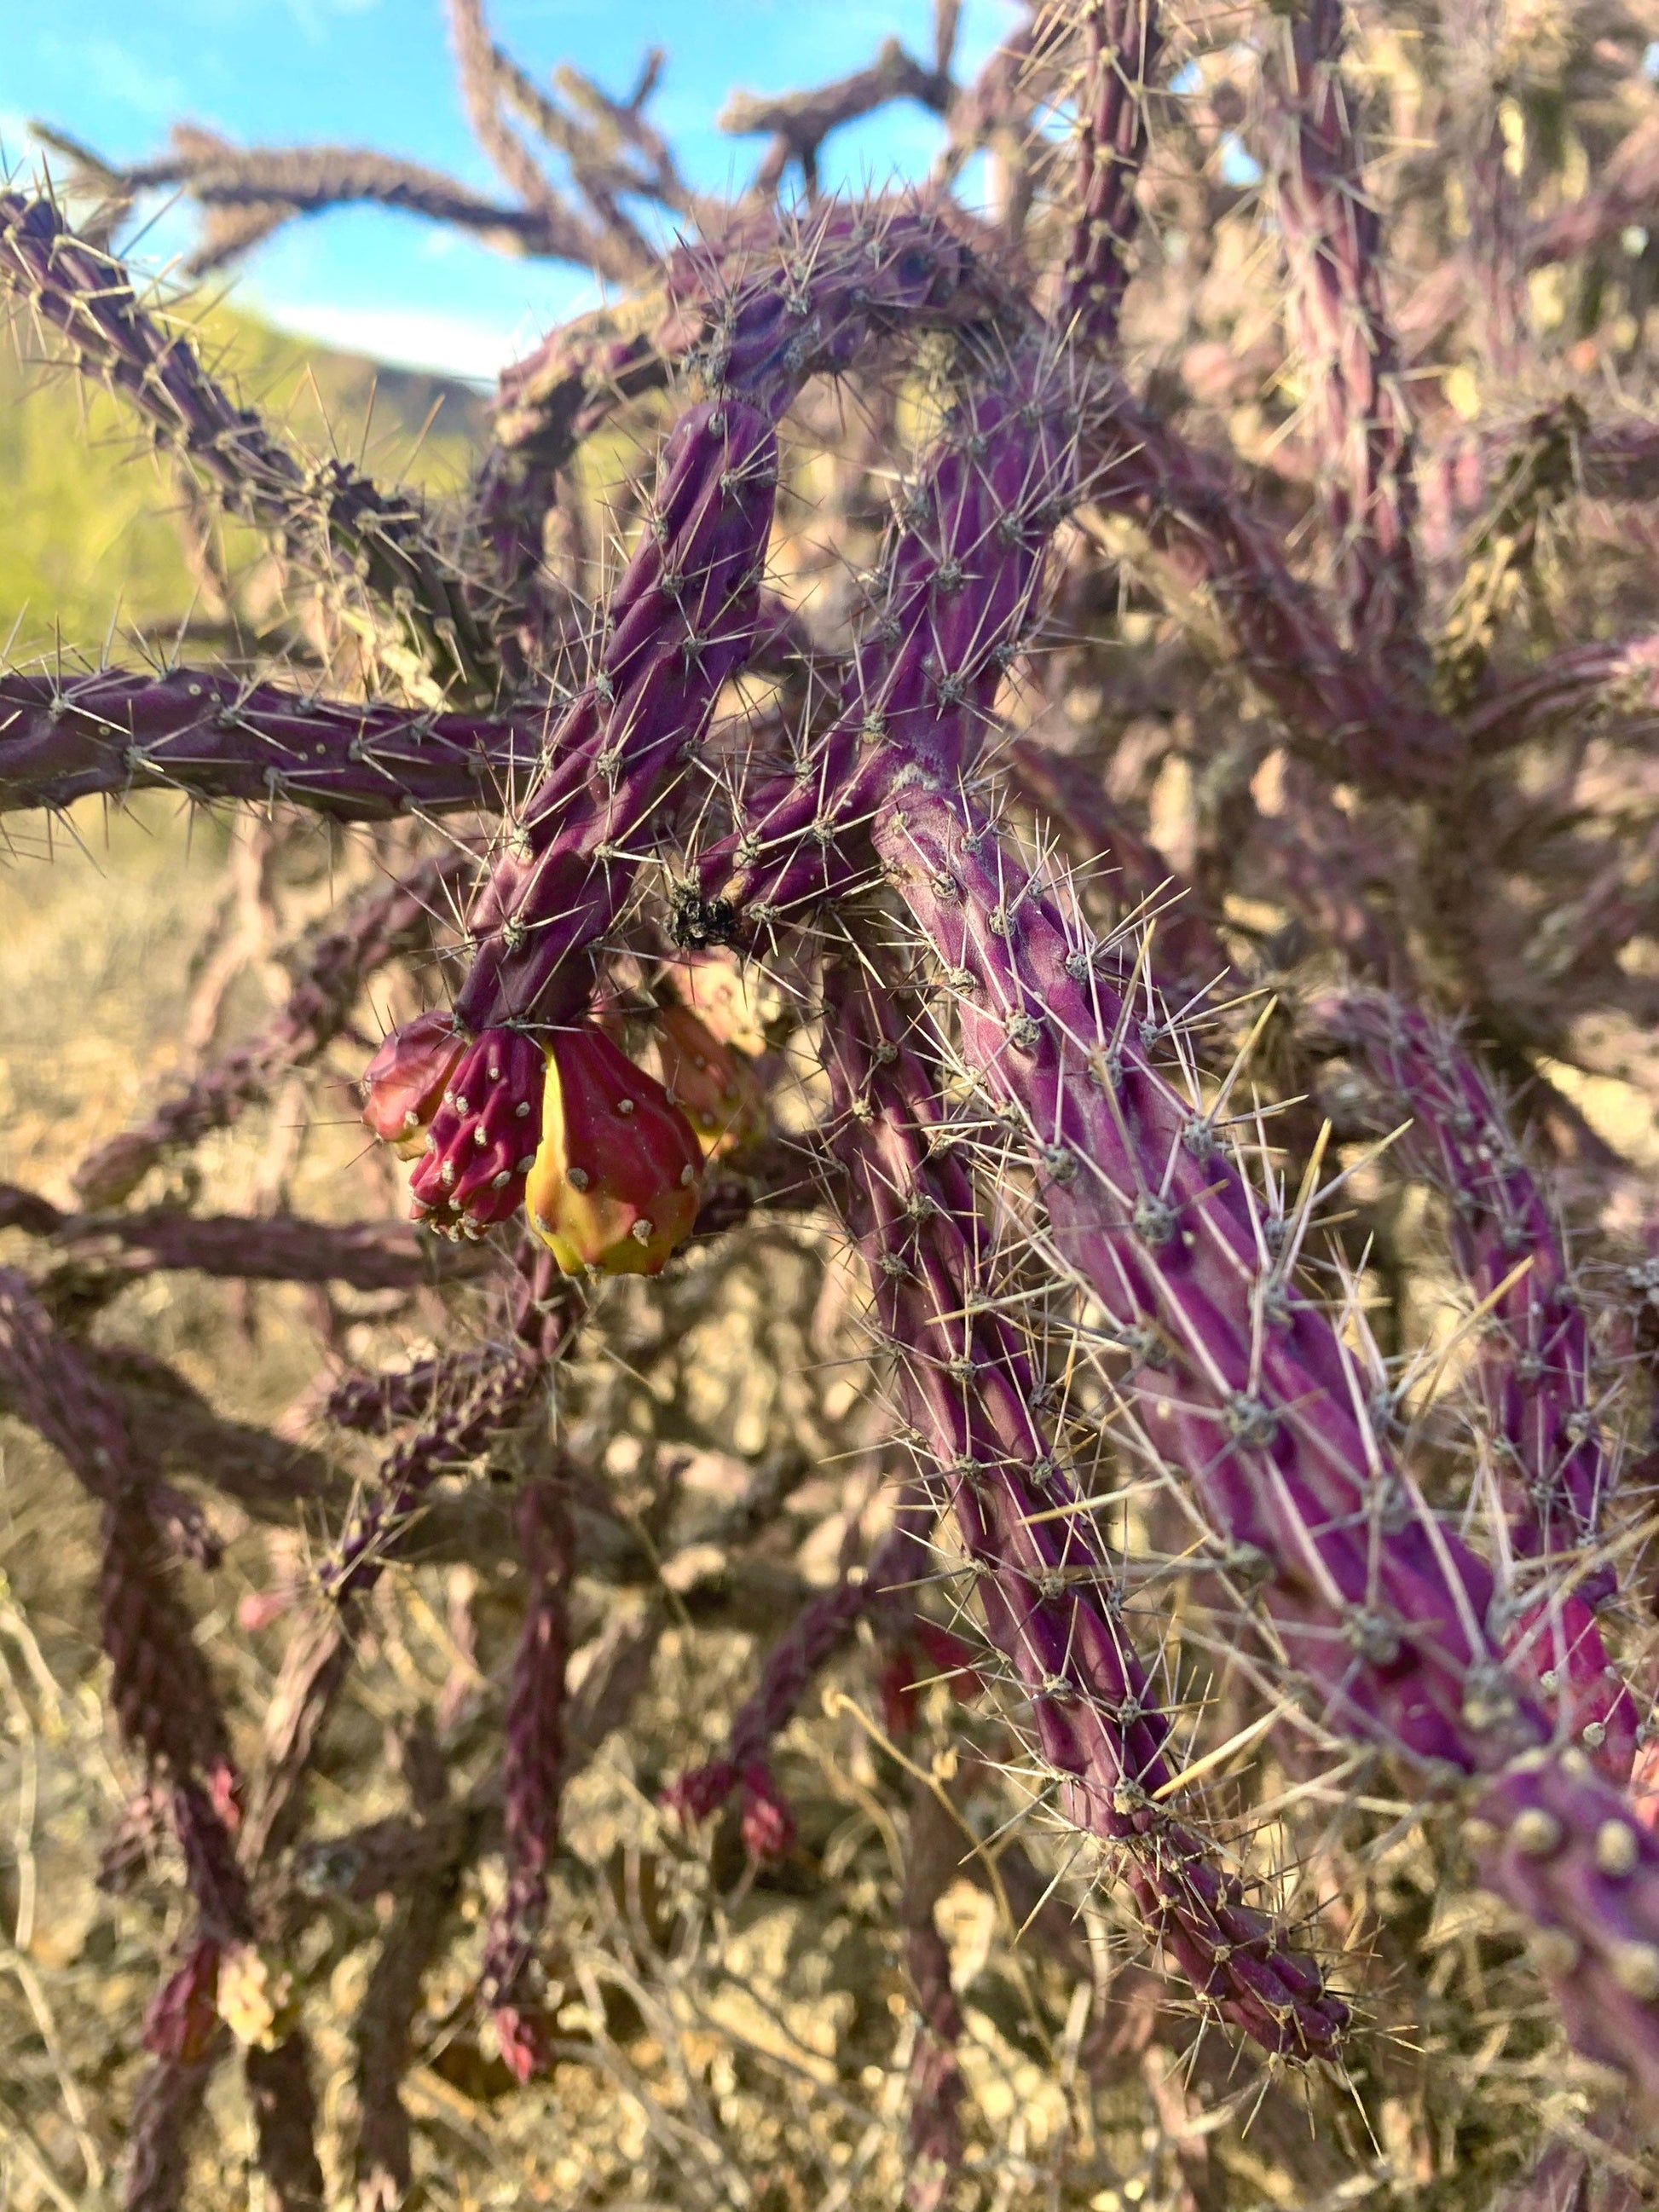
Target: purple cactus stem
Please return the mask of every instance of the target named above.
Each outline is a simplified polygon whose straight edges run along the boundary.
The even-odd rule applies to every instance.
[[[1000,289],[957,235],[935,212],[901,203],[873,212],[833,205],[782,225],[772,216],[732,226],[707,245],[681,247],[671,263],[665,290],[638,306],[599,310],[555,331],[500,377],[492,444],[478,476],[477,512],[526,647],[544,653],[550,614],[543,579],[545,519],[554,505],[557,476],[580,445],[620,402],[664,385],[688,356],[701,360],[714,380],[761,403],[775,416],[806,375],[842,368],[873,337],[907,333],[917,324],[951,326],[1006,307]]]
[[[490,1344],[419,1361],[406,1370],[374,1373],[347,1373],[331,1384],[319,1399],[303,1401],[305,1420],[314,1418],[330,1425],[365,1433],[384,1433],[404,1421],[423,1419],[464,1397],[504,1359],[514,1361],[517,1356]]]
[[[960,2106],[965,2086],[957,2051],[964,2025],[951,1977],[951,1953],[935,1923],[934,1905],[957,1875],[965,1841],[962,1826],[933,1788],[919,1782],[912,1784],[900,1923],[905,1936],[906,1965],[917,2015],[916,2037],[908,2075],[909,2161],[905,2198],[908,2212],[941,2212],[963,2160]]]
[[[1358,1052],[1391,1122],[1413,1121],[1402,1142],[1407,1158],[1448,1200],[1450,1249],[1473,1299],[1488,1309],[1480,1340],[1477,1375],[1516,1553],[1545,1564],[1548,1578],[1534,1586],[1523,1568],[1500,1643],[1542,1705],[1558,1703],[1576,1735],[1616,1780],[1628,1776],[1636,1743],[1637,1711],[1607,1652],[1591,1609],[1615,1594],[1613,1570],[1590,1563],[1617,1468],[1597,1413],[1595,1362],[1585,1316],[1554,1214],[1519,1151],[1498,1096],[1448,1024],[1393,1000],[1358,994],[1315,1001],[1307,1011],[1310,1027]],[[1573,1587],[1560,1591],[1557,1562],[1574,1567]]]
[[[1266,73],[1273,97],[1278,216],[1293,280],[1289,314],[1293,343],[1309,367],[1310,434],[1319,459],[1326,540],[1338,565],[1338,592],[1354,646],[1372,665],[1389,653],[1398,672],[1425,679],[1428,666],[1418,626],[1419,592],[1411,539],[1416,509],[1411,428],[1401,382],[1398,350],[1383,308],[1380,215],[1366,185],[1354,120],[1355,99],[1341,74],[1347,14],[1343,0],[1313,0],[1304,14],[1273,27]]]
[[[1109,386],[1086,419],[1083,441],[1090,465],[1091,495],[1102,507],[1134,514],[1184,574],[1210,587],[1236,635],[1251,680],[1284,720],[1294,744],[1318,764],[1376,793],[1427,795],[1445,791],[1464,750],[1456,730],[1415,696],[1402,696],[1390,672],[1346,652],[1316,596],[1289,570],[1273,525],[1248,505],[1218,458],[1183,442],[1127,394]]]
[[[722,685],[747,658],[776,483],[776,441],[765,416],[736,398],[703,403],[683,417],[665,442],[651,521],[612,597],[598,665],[552,736],[550,769],[514,818],[495,869],[468,920],[477,950],[454,1003],[458,1018],[473,1031],[510,1019],[568,1020],[586,1000],[592,980],[578,955],[613,924],[632,886],[634,866],[627,853],[684,748],[702,736]]]
[[[859,833],[896,776],[919,767],[945,778],[972,774],[1011,661],[1031,622],[1050,532],[1076,492],[1076,434],[1063,427],[1074,401],[1064,365],[1035,351],[1018,362],[1005,388],[977,389],[966,396],[925,471],[904,495],[842,690],[840,714],[797,774],[776,779],[749,796],[740,829],[703,854],[698,869],[701,897],[743,910],[754,926],[823,896],[831,846],[845,861],[856,854]]]
[[[869,1267],[882,1333],[899,1354],[901,1389],[941,1501],[952,1510],[971,1561],[989,1635],[1030,1700],[1040,1759],[1059,1780],[1062,1810],[1078,1826],[1123,1847],[1127,1878],[1149,1926],[1202,1995],[1265,2048],[1306,2057],[1335,2048],[1349,2016],[1312,1961],[1291,1951],[1269,1917],[1246,1905],[1238,1880],[1218,1869],[1212,1847],[1164,1811],[1159,1798],[1179,1785],[1168,1756],[1169,1729],[1126,1637],[1115,1579],[1085,1513],[1063,1510],[1081,1502],[1032,1409],[1042,1397],[1023,1341],[997,1312],[994,1288],[975,1255],[977,1206],[963,1164],[939,1139],[945,1121],[909,1042],[902,1000],[836,969],[826,981],[830,1077],[839,1117],[837,1142],[854,1187],[849,1222]]]
[[[144,2048],[156,2057],[180,2064],[194,2064],[206,2057],[221,2027],[216,2002],[222,1946],[216,1937],[200,1936],[158,1991],[146,2015],[142,2035]]]
[[[372,822],[412,813],[438,816],[471,809],[494,813],[510,803],[544,765],[548,714],[527,708],[501,718],[348,703],[204,669],[181,668],[157,676],[106,667],[84,674],[0,672],[0,813],[35,807],[61,808],[97,793],[121,799],[136,790],[156,789],[204,800],[291,805],[342,821]]]
[[[565,1742],[564,1726],[565,1671],[568,1650],[568,1587],[574,1567],[574,1539],[563,1482],[548,1478],[529,1485],[520,1499],[515,1521],[531,1588],[508,1689],[502,1769],[503,1816],[507,1864],[507,1889],[487,1930],[481,1987],[495,2016],[503,2057],[521,2081],[548,2065],[547,2029],[531,1985],[534,1945],[547,1909],[547,1870],[557,1838]]]
[[[1328,1317],[1298,1292],[1221,1133],[1153,1069],[1120,992],[1127,969],[999,848],[994,828],[965,802],[915,783],[876,823],[875,842],[953,992],[964,1060],[996,1102],[1016,1111],[1041,1168],[1051,1250],[1100,1300],[1132,1363],[1116,1385],[1131,1404],[1145,1449],[1185,1474],[1217,1533],[1262,1562],[1263,1595],[1291,1663],[1320,1697],[1326,1722],[1342,1734],[1388,1746],[1434,1778],[1502,1777],[1516,1754],[1545,1751],[1533,1787],[1559,1778],[1579,1819],[1626,1819],[1627,1801],[1595,1774],[1580,1746],[1551,1754],[1552,1723],[1504,1668],[1486,1629],[1496,1589],[1492,1570],[1430,1511],[1370,1425],[1354,1364]],[[1659,1936],[1659,1892],[1638,1887],[1643,1936],[1592,1887],[1573,1887],[1553,1899],[1553,1919],[1605,1980],[1628,1942]],[[1596,2033],[1646,2084],[1659,2083],[1659,2002],[1623,1997]],[[1525,1913],[1539,1898],[1510,1853],[1486,1862],[1492,1886]]]
[[[1076,210],[1062,273],[1055,322],[1103,354],[1116,339],[1121,307],[1131,276],[1126,256],[1139,222],[1136,190],[1147,145],[1146,90],[1159,59],[1163,40],[1156,0],[1091,0],[1079,12],[1085,76],[1079,94],[1079,130],[1073,196]]]
[[[469,1395],[430,1415],[419,1428],[393,1447],[382,1462],[375,1484],[357,1506],[319,1574],[319,1585],[337,1605],[361,1595],[373,1585],[433,1486],[441,1476],[470,1461],[522,1420],[537,1391],[545,1382],[547,1354],[522,1345],[483,1371]]]
[[[252,2047],[244,2055],[244,2071],[255,2125],[258,2159],[272,2212],[319,2212],[325,2200],[324,2177],[315,2148],[318,2118],[308,2044],[298,2030],[271,2048]]]
[[[188,2064],[168,2059],[157,2060],[145,2073],[134,2096],[131,2125],[123,2164],[122,2199],[124,2212],[176,2212],[186,2183],[190,2133],[200,2114],[215,2066],[216,2052]],[[222,2029],[217,2042],[222,2048],[229,2038]]]
[[[971,252],[934,220],[917,212],[839,210],[781,249],[769,222],[757,238],[747,268],[740,233],[714,249],[684,247],[669,265],[668,296],[700,301],[718,289],[723,304],[702,366],[720,396],[690,409],[665,441],[649,525],[612,597],[598,665],[550,740],[554,764],[512,823],[505,849],[469,923],[477,948],[455,1006],[471,1030],[509,1018],[569,1019],[586,998],[586,975],[578,955],[614,924],[634,880],[629,850],[684,750],[702,736],[722,686],[749,657],[758,619],[758,589],[776,495],[777,453],[773,426],[807,376],[849,362],[875,324],[963,319],[988,297]]]
[[[690,327],[706,325],[700,362],[713,383],[753,398],[775,422],[788,407],[807,377],[848,368],[868,345],[873,332],[962,326],[1018,313],[1012,295],[939,211],[904,199],[886,203],[835,204],[780,228],[770,210],[738,219],[714,242],[680,246],[667,266],[665,293]]]
[[[1616,1474],[1610,1447],[1595,1414],[1595,1376],[1588,1327],[1555,1215],[1519,1150],[1498,1096],[1449,1024],[1394,999],[1354,994],[1318,999],[1307,1008],[1308,1026],[1358,1053],[1391,1126],[1413,1122],[1402,1142],[1408,1160],[1449,1201],[1449,1230],[1454,1258],[1476,1303],[1492,1300],[1524,1258],[1527,1270],[1498,1297],[1482,1338],[1481,1382],[1492,1436],[1503,1457],[1516,1547],[1526,1554],[1571,1553],[1595,1540]],[[1579,1583],[1580,1595],[1591,1602],[1611,1593],[1612,1573],[1599,1570]]]

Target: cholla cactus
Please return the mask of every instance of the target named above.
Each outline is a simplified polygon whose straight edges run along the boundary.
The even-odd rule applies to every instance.
[[[565,71],[547,94],[453,0],[467,108],[509,203],[380,155],[234,148],[184,129],[164,160],[121,173],[75,146],[64,193],[0,193],[0,281],[44,341],[132,406],[191,493],[267,533],[290,599],[285,649],[209,665],[48,662],[0,671],[0,806],[14,817],[155,793],[260,809],[264,855],[238,895],[263,959],[297,823],[321,816],[356,871],[341,912],[313,899],[270,1018],[39,1189],[0,1186],[0,1390],[97,1504],[99,1634],[132,1792],[105,1878],[173,1863],[189,1898],[152,1978],[124,2168],[130,2206],[179,2204],[212,2077],[234,2057],[272,2201],[312,2204],[349,2173],[364,2207],[444,2186],[421,2135],[446,2094],[489,2112],[537,2201],[1151,2203],[1356,2201],[1376,2185],[1447,2206],[1656,2176],[1640,2145],[1659,2104],[1659,1851],[1651,1655],[1653,787],[1654,592],[1625,548],[1650,532],[1651,51],[1635,16],[1159,13],[1132,0],[1042,0],[972,84],[953,75],[957,9],[940,2],[931,64],[890,43],[855,77],[730,112],[772,145],[738,205],[694,191],[646,114],[660,57],[624,101]],[[200,203],[204,270],[302,210],[378,199],[597,271],[628,295],[504,370],[489,443],[463,492],[427,501],[301,453],[228,392],[106,245],[134,198],[167,184]],[[272,1428],[210,1403],[112,1307],[133,1284],[179,1273],[308,1286],[323,1364]],[[236,1212],[198,1212],[200,1177],[272,1102],[368,1133],[356,1220],[297,1215],[278,1145]],[[191,1598],[260,1524],[279,1565],[240,1621],[287,1638],[263,1714],[229,1701]],[[823,195],[819,153],[839,125],[901,96],[942,118],[938,172],[910,194]],[[343,1827],[312,1784],[359,1717],[400,1698],[392,1759],[409,1804]],[[579,2073],[622,2100],[544,2160],[533,2117]],[[643,457],[605,517],[589,454],[625,429]],[[799,1916],[760,1995],[763,1908]],[[448,1669],[424,1693],[400,1607]],[[629,210],[646,202],[680,234],[660,254]],[[985,149],[993,204],[954,189]]]

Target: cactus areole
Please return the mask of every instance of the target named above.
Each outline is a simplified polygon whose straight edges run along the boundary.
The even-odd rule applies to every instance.
[[[554,1034],[547,1049],[541,1142],[528,1176],[525,1197],[532,1227],[568,1273],[656,1274],[691,1232],[701,1196],[703,1153],[697,1134],[661,1084],[635,1065],[599,1029],[586,1026]]]

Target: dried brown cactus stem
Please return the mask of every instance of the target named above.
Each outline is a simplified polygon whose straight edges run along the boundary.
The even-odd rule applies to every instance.
[[[168,330],[139,306],[124,266],[76,239],[51,201],[0,193],[0,285],[73,346],[80,370],[104,377],[138,410],[159,440],[212,482],[234,511],[271,532],[337,582],[351,575],[335,550],[343,547],[393,623],[406,628],[418,660],[444,695],[488,700],[495,685],[486,632],[468,602],[460,570],[432,539],[420,510],[409,496],[387,495],[347,464],[333,461],[307,470],[252,411],[238,407],[207,374],[182,331]]]
[[[1148,144],[1146,94],[1160,58],[1163,35],[1156,0],[1089,0],[1080,9],[1067,5],[1054,11],[1067,28],[1077,19],[1081,48],[1076,98],[1075,216],[1062,272],[1056,323],[1103,352],[1113,345],[1131,272],[1128,256],[1139,221],[1136,191]]]
[[[1426,656],[1419,626],[1419,591],[1412,540],[1415,513],[1412,430],[1382,295],[1380,218],[1367,183],[1354,116],[1354,94],[1344,79],[1345,0],[1314,0],[1302,15],[1273,17],[1265,65],[1274,125],[1276,208],[1292,279],[1289,311],[1292,350],[1306,379],[1308,428],[1318,464],[1327,550],[1345,612],[1346,641],[1375,666],[1388,659],[1397,684],[1427,677]]]

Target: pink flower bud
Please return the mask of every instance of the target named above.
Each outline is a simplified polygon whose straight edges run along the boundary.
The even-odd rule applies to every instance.
[[[216,2001],[222,1947],[210,1936],[198,1940],[185,1959],[158,1991],[145,2018],[141,2037],[145,2049],[156,2057],[180,2065],[192,2065],[205,2057],[220,2021]]]
[[[543,1131],[525,1195],[532,1227],[566,1272],[656,1274],[691,1231],[701,1198],[702,1155],[696,1133],[660,1085],[635,1065],[597,1028],[556,1032],[547,1054]]]
[[[476,1237],[514,1214],[524,1198],[525,1179],[538,1149],[544,1060],[539,1045],[521,1031],[489,1028],[464,1050],[432,1120],[426,1150],[411,1178],[412,1213],[443,1235]]]
[[[740,1826],[744,1842],[750,1857],[758,1864],[781,1860],[792,1850],[797,1833],[793,1814],[777,1786],[768,1765],[757,1762],[743,1770],[744,1802]]]
[[[552,2061],[544,2016],[536,2009],[504,2005],[495,2008],[491,2015],[502,2061],[521,2086],[538,2075],[550,2071]]]
[[[704,1154],[712,1158],[734,1150],[760,1131],[763,1113],[763,1095],[753,1070],[745,1060],[721,1042],[696,1014],[684,1006],[671,1006],[661,1013],[657,1043],[658,1060],[667,1097],[680,1109],[695,1131]]]
[[[404,1158],[421,1151],[425,1134],[467,1041],[449,1013],[432,1009],[390,1032],[362,1078],[362,1119],[377,1137],[392,1144]]]

